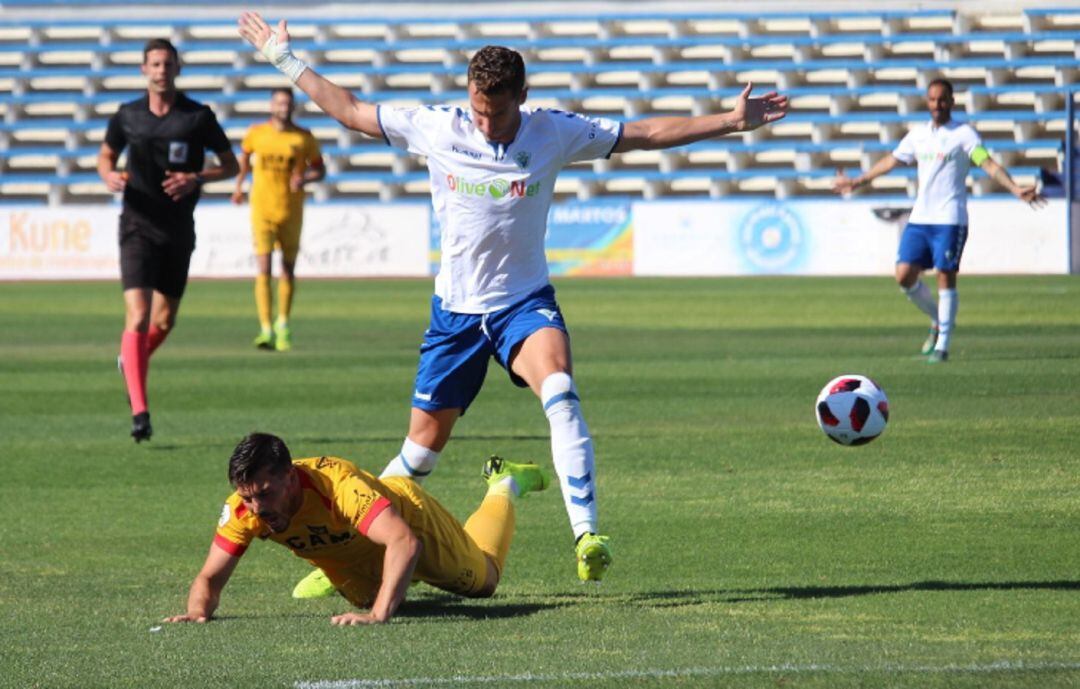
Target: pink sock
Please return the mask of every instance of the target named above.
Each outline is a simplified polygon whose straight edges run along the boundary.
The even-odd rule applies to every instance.
[[[149,337],[147,333],[124,331],[121,344],[121,353],[124,374],[133,416],[147,410],[146,389],[149,356],[148,345]]]
[[[153,354],[156,350],[163,342],[169,334],[170,330],[163,330],[154,325],[150,325],[148,333],[148,356]]]

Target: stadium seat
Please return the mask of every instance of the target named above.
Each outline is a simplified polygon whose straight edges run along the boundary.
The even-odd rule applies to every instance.
[[[716,196],[733,192],[786,196],[828,193],[828,178],[837,164],[866,166],[894,145],[911,124],[925,119],[922,101],[928,78],[942,74],[957,83],[959,116],[970,120],[1005,163],[1026,170],[1057,163],[1057,139],[1064,128],[1065,89],[1080,77],[1080,10],[1065,8],[983,15],[947,10],[866,10],[843,12],[637,12],[587,16],[559,13],[507,17],[311,17],[289,23],[295,49],[332,79],[378,104],[467,104],[463,71],[470,55],[485,44],[501,43],[522,51],[530,67],[530,102],[535,106],[584,111],[621,120],[653,115],[697,115],[729,108],[745,80],[789,94],[793,108],[787,119],[768,129],[666,152],[640,152],[569,169],[556,193],[584,198],[615,194]],[[213,107],[235,143],[249,125],[267,117],[266,89],[288,83],[236,38],[234,20],[165,16],[152,19],[0,19],[0,169],[5,175],[0,200],[108,197],[94,177],[96,154],[107,119],[121,103],[141,95],[143,83],[137,69],[145,39],[165,35],[177,44],[185,62],[179,86]],[[317,188],[319,198],[362,196],[397,198],[426,194],[427,175],[419,161],[378,141],[344,130],[301,97],[298,118],[322,143],[330,174]],[[881,183],[888,193],[911,186],[903,175]],[[208,188],[208,196],[224,197],[226,189]]]

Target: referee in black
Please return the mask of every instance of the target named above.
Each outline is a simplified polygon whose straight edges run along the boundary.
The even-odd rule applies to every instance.
[[[124,192],[119,227],[120,264],[126,315],[118,363],[125,379],[133,419],[131,435],[136,442],[150,439],[152,431],[147,403],[146,382],[150,356],[171,332],[187,282],[190,258],[195,246],[194,211],[203,183],[235,177],[240,169],[227,138],[211,109],[178,92],[175,82],[181,70],[177,49],[166,39],[152,39],[145,45],[141,71],[147,79],[147,95],[121,106],[110,120],[98,157],[98,173],[111,193]],[[207,148],[215,153],[220,164],[204,168]],[[128,149],[126,171],[117,171],[117,160],[124,149]]]

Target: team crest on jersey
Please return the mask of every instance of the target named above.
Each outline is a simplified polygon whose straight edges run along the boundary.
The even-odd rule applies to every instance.
[[[231,515],[230,510],[228,503],[223,505],[221,514],[218,523],[218,527],[223,527],[229,520]]]
[[[526,170],[527,169],[531,159],[531,154],[526,151],[520,151],[515,154],[513,158],[518,167],[522,170]]]
[[[187,162],[188,156],[188,143],[181,141],[169,141],[168,162],[171,163],[181,164]]]

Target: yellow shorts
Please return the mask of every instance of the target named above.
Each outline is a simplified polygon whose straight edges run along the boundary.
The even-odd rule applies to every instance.
[[[291,212],[285,220],[280,221],[272,220],[260,214],[252,213],[251,221],[254,247],[256,255],[267,255],[272,253],[274,249],[278,249],[282,252],[284,260],[291,263],[295,261],[298,254],[303,217],[302,207],[298,210]]]
[[[424,582],[446,591],[467,596],[479,592],[486,585],[488,557],[465,531],[461,523],[434,498],[413,481],[404,477],[389,477],[382,481],[401,497],[403,517],[423,544],[423,551],[414,571],[413,579]],[[348,567],[323,566],[324,571],[342,595],[357,607],[370,607],[380,586],[382,565],[381,557],[377,562],[352,563]]]

